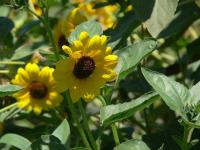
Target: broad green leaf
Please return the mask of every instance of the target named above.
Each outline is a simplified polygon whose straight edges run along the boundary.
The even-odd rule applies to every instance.
[[[80,38],[79,37],[80,33],[84,31],[88,32],[90,37],[94,36],[95,35],[101,35],[102,33],[102,29],[100,24],[95,21],[88,21],[84,22],[77,26],[73,32],[72,32],[68,38],[68,41],[71,43],[76,40]]]
[[[8,134],[3,135],[0,139],[0,143],[8,144],[16,147],[20,149],[21,150],[26,150],[29,146],[30,144],[31,146],[31,142],[27,139],[19,135],[15,134],[8,133]]]
[[[53,135],[59,139],[62,143],[62,144],[66,144],[67,141],[69,137],[70,133],[70,128],[67,120],[65,118],[62,122],[56,129],[52,134]]]
[[[150,149],[143,141],[137,140],[132,140],[134,139],[127,141],[122,143],[114,148],[114,150],[150,150]]]
[[[0,39],[2,39],[6,38],[13,28],[14,26],[14,24],[9,18],[5,17],[0,17]]]
[[[140,97],[129,102],[127,102],[119,104],[113,105],[109,105],[105,106],[100,109],[100,115],[101,123],[106,126],[114,122],[122,120],[127,118],[133,115],[136,111],[140,111],[152,104],[154,101],[158,99],[158,95],[155,93],[149,93]]]
[[[0,85],[0,97],[11,95],[16,92],[22,89],[23,87],[16,85],[9,84],[5,85]]]
[[[142,72],[145,78],[148,82],[153,88],[162,98],[169,107],[171,109],[174,111],[175,111],[182,115],[184,112],[183,107],[184,109],[184,107],[190,99],[190,93],[188,89],[183,85],[177,82],[162,74],[146,69],[142,68]]]
[[[184,33],[185,29],[189,27],[194,21],[200,17],[200,15],[198,6],[195,5],[195,3],[187,3],[189,4],[180,6],[172,20],[163,30],[159,33],[158,38],[165,38],[177,35],[180,35],[183,31]],[[191,54],[189,53],[188,53],[189,55]],[[188,13],[189,12],[191,13]]]
[[[152,52],[156,47],[157,43],[155,39],[153,39],[149,38],[151,39],[146,39],[142,41],[129,46],[117,51],[116,52],[116,56],[117,54],[119,56],[119,60],[115,70],[118,74],[118,80],[122,79],[123,78],[131,72],[134,68],[144,57]]]
[[[148,31],[150,32],[153,37],[157,37],[162,30],[170,23],[173,18],[175,14],[176,9],[178,5],[178,1],[180,0],[150,0],[152,1],[146,0],[134,0],[133,3],[134,8],[141,21],[144,21],[146,26],[147,26]]]
[[[191,103],[196,105],[197,104],[200,102],[200,82],[199,82],[195,85],[189,90],[192,97],[191,99]]]

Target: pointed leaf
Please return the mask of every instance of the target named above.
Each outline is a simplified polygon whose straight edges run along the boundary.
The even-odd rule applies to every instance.
[[[191,101],[193,104],[198,104],[200,101],[200,82],[199,82],[195,85],[189,90],[191,95],[192,96]]]
[[[122,79],[123,78],[131,72],[134,68],[144,57],[152,52],[156,47],[157,43],[155,39],[149,38],[151,39],[146,39],[142,41],[129,46],[115,52],[119,56],[119,60],[116,69],[117,74],[118,72],[118,80]]]
[[[174,17],[176,9],[178,5],[178,1],[180,0],[150,0],[152,1],[146,0],[134,0],[133,3],[135,10],[140,19],[145,22],[145,26],[146,25],[148,30],[155,39],[164,28],[171,22]]]
[[[17,92],[23,88],[23,87],[16,85],[8,84],[6,85],[0,85],[0,97],[11,95],[16,92]]]
[[[127,102],[119,104],[113,105],[109,105],[105,106],[100,109],[100,115],[101,123],[106,126],[114,122],[122,120],[127,118],[133,115],[136,111],[140,111],[146,107],[147,107],[153,103],[154,101],[158,99],[158,95],[155,93],[149,93],[129,102]]]
[[[183,85],[177,82],[162,74],[146,69],[142,68],[142,72],[145,78],[148,82],[154,89],[162,98],[169,107],[171,109],[174,111],[178,112],[179,114],[183,114],[184,110],[183,109],[186,104],[190,99],[191,97],[188,89]]]
[[[31,142],[27,139],[19,135],[15,134],[8,133],[8,134],[3,135],[0,139],[0,143],[8,144],[16,147],[20,149],[21,150],[26,150],[31,144]]]
[[[59,139],[62,143],[62,144],[66,144],[67,141],[69,137],[70,133],[70,128],[67,120],[65,118],[62,122],[56,129],[52,134],[53,135]]]

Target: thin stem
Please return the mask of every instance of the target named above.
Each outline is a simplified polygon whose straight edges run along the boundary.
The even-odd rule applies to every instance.
[[[182,148],[180,149],[185,150],[189,150],[188,145],[189,141],[190,142],[194,128],[188,127],[190,126],[185,125],[184,128],[183,142]]]
[[[40,16],[39,16],[33,11],[27,7],[30,12],[31,13],[35,16],[42,22],[45,27],[46,30],[48,34],[49,39],[52,44],[53,50],[55,54],[57,60],[59,60],[60,59],[57,47],[55,43],[51,29],[49,25],[49,23],[48,16],[44,18],[43,18]]]
[[[117,129],[116,125],[114,124],[115,123],[111,124],[111,127],[114,139],[116,145],[119,145],[120,143],[120,142]],[[101,101],[103,106],[106,106],[107,105],[105,99],[101,96],[99,96],[99,98]]]
[[[0,74],[8,74],[9,72],[9,70],[0,70]]]
[[[71,98],[68,91],[67,93],[66,91],[65,95],[66,99],[67,99],[69,108],[72,114],[72,117],[74,121],[77,125],[77,128],[85,145],[89,150],[93,150],[92,149],[90,145],[83,129],[82,128],[78,119],[78,116],[74,106],[72,102]]]
[[[7,65],[24,65],[26,63],[22,61],[0,61],[0,64]]]
[[[1,113],[14,107],[17,106],[17,102],[15,103],[14,103],[5,107],[1,109],[0,108],[0,113]]]
[[[111,127],[114,139],[115,143],[116,146],[120,144],[120,142],[118,134],[117,128],[115,124],[112,124]]]
[[[84,110],[83,105],[81,100],[78,104],[80,110],[83,117],[83,124],[87,134],[89,138],[91,144],[94,150],[97,150],[97,146],[93,135],[92,134],[90,129],[89,129],[87,116]]]
[[[149,134],[150,132],[149,119],[148,121],[147,109],[144,109],[144,115],[146,126],[146,133]]]

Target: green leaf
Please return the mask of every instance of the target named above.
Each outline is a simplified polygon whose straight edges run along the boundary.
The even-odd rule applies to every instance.
[[[79,37],[80,33],[84,31],[88,32],[90,37],[93,37],[95,35],[101,35],[102,33],[102,29],[100,24],[95,21],[87,21],[80,24],[81,25],[76,26],[75,30],[72,32],[68,38],[69,43],[74,43],[72,42],[76,40],[80,38]]]
[[[143,141],[137,140],[131,140],[124,142],[114,148],[114,150],[150,150],[150,149]]]
[[[70,133],[70,128],[67,120],[65,118],[62,122],[56,129],[52,134],[53,135],[59,139],[62,143],[62,144],[66,144],[67,141],[69,137]]]
[[[100,115],[101,123],[106,126],[114,122],[122,120],[127,118],[133,115],[136,111],[140,111],[146,107],[147,107],[153,103],[154,101],[158,99],[158,95],[155,93],[149,93],[140,97],[129,102],[127,102],[119,104],[113,105],[109,105],[105,106],[100,109]]]
[[[31,146],[31,142],[27,139],[19,135],[15,134],[8,133],[8,134],[3,135],[0,139],[0,143],[8,144],[16,147],[22,150],[26,150],[29,146],[30,144]]]
[[[169,107],[171,109],[174,111],[178,112],[181,115],[183,115],[184,111],[183,109],[186,104],[190,99],[191,98],[189,90],[183,85],[177,82],[162,74],[146,69],[142,68],[142,72],[145,78],[148,82],[154,89],[162,98]]]
[[[189,90],[192,97],[191,99],[191,103],[196,105],[197,104],[200,102],[200,82],[199,82],[195,85]]]
[[[14,26],[14,24],[9,18],[5,17],[0,17],[0,39],[2,39],[6,38],[13,28]]]
[[[134,68],[144,57],[152,52],[156,47],[157,43],[155,39],[153,39],[149,38],[142,41],[129,46],[115,52],[119,56],[119,60],[115,70],[118,74],[118,80],[122,79],[123,78],[131,72]]]
[[[22,89],[23,87],[16,85],[9,84],[5,85],[0,85],[0,97],[11,95],[16,92]]]
[[[150,32],[153,37],[157,37],[162,30],[170,23],[173,18],[175,14],[176,9],[178,5],[178,1],[180,0],[150,0],[152,1],[146,0],[134,0],[133,3],[134,8],[141,21],[144,21],[146,26],[147,26],[148,31]]]

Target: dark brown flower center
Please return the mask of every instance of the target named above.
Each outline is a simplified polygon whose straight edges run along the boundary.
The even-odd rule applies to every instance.
[[[84,56],[80,58],[77,62],[74,67],[73,73],[76,77],[80,79],[84,79],[90,76],[93,72],[95,68],[95,63],[93,59],[88,56]]]
[[[46,97],[48,92],[48,88],[44,84],[40,82],[35,81],[31,83],[30,88],[30,93],[31,97],[37,99],[41,99]]]
[[[62,34],[59,38],[58,41],[58,46],[61,50],[62,48],[62,46],[65,45],[69,45],[68,41],[66,39],[65,35]]]

